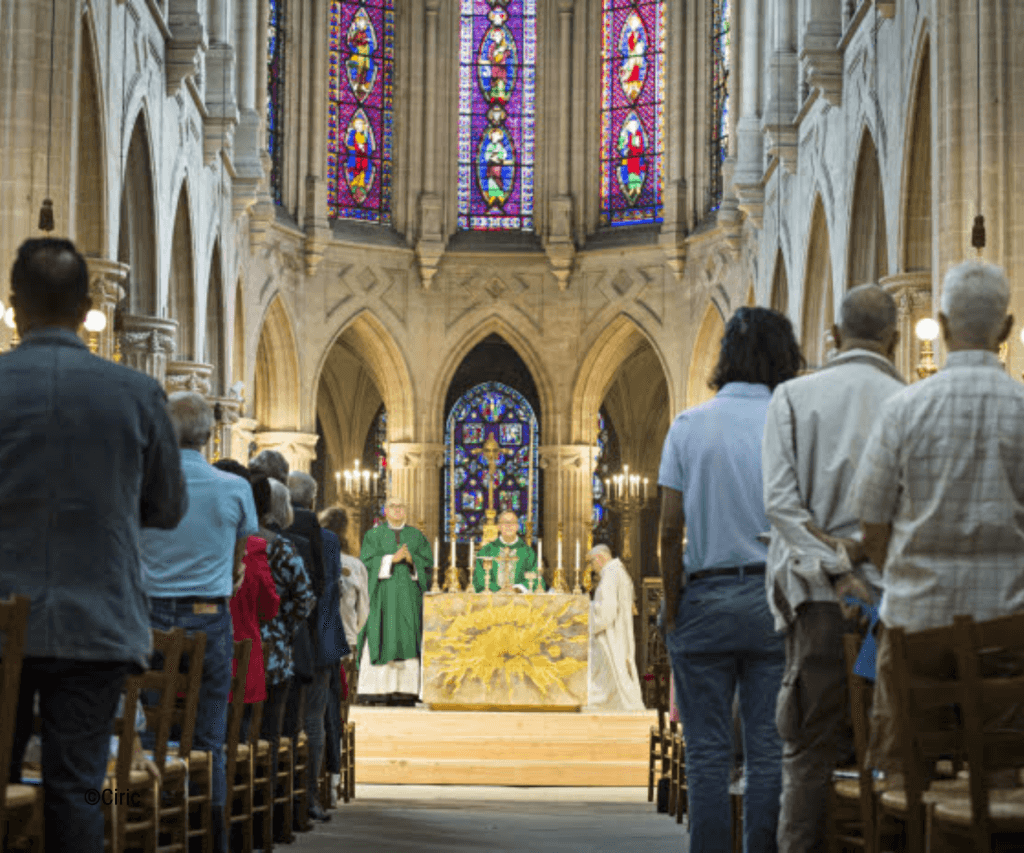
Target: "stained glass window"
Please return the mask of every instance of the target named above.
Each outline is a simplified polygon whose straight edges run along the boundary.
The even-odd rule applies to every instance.
[[[711,54],[710,143],[710,201],[709,210],[717,210],[721,202],[723,188],[722,179],[722,166],[728,153],[729,95],[729,78],[731,55],[731,30],[728,0],[712,0]]]
[[[614,225],[662,222],[664,124],[664,29],[665,7],[663,0],[603,0],[601,136],[601,225]]]
[[[387,411],[383,404],[379,408],[368,431],[364,446],[363,457],[363,465],[371,471],[375,472],[376,484],[377,503],[373,510],[373,523],[377,523],[384,518],[384,507],[386,500],[388,488],[387,447]]]
[[[283,140],[283,129],[286,22],[287,0],[269,0],[269,17],[268,38],[267,145],[271,163],[270,188],[275,203],[282,204]]]
[[[517,390],[498,382],[487,382],[471,388],[453,406],[446,425],[445,500],[445,529],[450,530],[452,506],[452,438],[454,430],[454,489],[457,542],[467,542],[471,534],[478,539],[488,504],[488,463],[478,452],[492,435],[499,444],[500,451],[493,491],[494,506],[498,511],[511,510],[520,517],[523,531],[528,517],[533,518],[533,531],[538,532],[537,433],[536,415],[528,402]]]
[[[603,407],[599,410],[597,442],[598,454],[592,482],[592,498],[593,502],[592,529],[594,544],[605,544],[612,545],[614,532],[609,510],[606,502],[608,497],[605,481],[617,472],[619,460],[618,440],[611,421]]]
[[[461,0],[458,163],[458,227],[470,230],[533,230],[535,57],[536,47],[536,0]]]
[[[394,0],[331,0],[328,12],[328,131],[327,160],[328,212],[330,217],[386,224],[390,222],[394,52]]]

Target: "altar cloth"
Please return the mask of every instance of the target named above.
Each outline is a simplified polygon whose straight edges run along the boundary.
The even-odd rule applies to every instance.
[[[576,711],[587,704],[589,649],[589,598],[584,595],[558,594],[470,593],[424,594],[424,616],[422,701],[435,709]]]

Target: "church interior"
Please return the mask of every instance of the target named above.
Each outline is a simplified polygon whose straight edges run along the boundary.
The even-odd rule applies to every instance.
[[[850,287],[874,281],[894,295],[899,311],[898,369],[911,383],[943,363],[942,343],[929,328],[947,268],[977,255],[1006,269],[1013,313],[1024,317],[1024,220],[1014,225],[1024,181],[1024,4],[999,0],[80,0],[0,0],[0,269],[9,270],[22,240],[47,233],[70,238],[87,259],[95,316],[81,334],[95,353],[147,372],[169,391],[196,390],[214,404],[217,423],[207,456],[247,461],[273,449],[318,481],[317,507],[346,506],[362,534],[381,518],[386,497],[397,494],[437,555],[437,568],[465,567],[495,509],[515,511],[550,583],[563,562],[570,587],[582,553],[603,542],[624,561],[635,586],[637,666],[649,673],[658,596],[658,465],[663,440],[675,415],[714,396],[708,384],[725,324],[741,305],[772,307],[789,316],[811,370],[829,358],[835,310]],[[364,715],[365,782],[395,783],[400,738]],[[1001,356],[1013,377],[1024,371],[1024,338],[1013,333]],[[0,351],[19,343],[4,283]],[[646,786],[646,743],[653,711],[640,720],[637,783]],[[489,467],[482,446],[491,434],[500,441],[500,463]],[[456,782],[422,764],[416,784]],[[522,734],[536,725],[512,712]]]

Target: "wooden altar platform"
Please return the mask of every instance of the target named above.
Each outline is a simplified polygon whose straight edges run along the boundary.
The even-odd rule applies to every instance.
[[[387,708],[352,706],[349,713],[357,731],[356,776],[359,783],[382,784],[580,787],[645,787],[647,783],[647,757],[650,726],[657,722],[654,710],[634,713],[434,711],[423,708]]]

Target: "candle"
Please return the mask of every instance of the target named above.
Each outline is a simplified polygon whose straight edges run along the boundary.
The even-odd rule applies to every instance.
[[[643,500],[646,501],[648,496],[648,478],[645,477],[643,481]]]
[[[532,505],[533,487],[534,467],[533,444],[533,434],[531,433],[530,453],[528,457],[528,480],[527,511],[527,523],[532,530]]]
[[[439,539],[435,536],[434,549],[434,560],[433,564],[436,569],[438,567],[439,553]]]
[[[562,568],[562,540],[560,534],[557,541],[557,564],[558,568]]]
[[[336,489],[336,496],[340,503],[341,495],[341,471],[335,471]]]
[[[541,572],[543,567],[542,552],[543,540],[538,537],[537,550],[537,568],[538,572]]]
[[[453,524],[452,529],[452,535],[450,544],[451,548],[450,559],[450,566],[454,568],[456,565],[456,551],[455,530]]]
[[[352,477],[351,472],[346,470],[344,473],[345,479],[345,487],[347,491],[351,491],[351,481]]]
[[[580,569],[580,543],[579,539],[576,540],[575,561],[575,568],[578,573]]]

